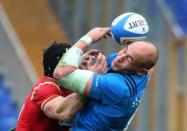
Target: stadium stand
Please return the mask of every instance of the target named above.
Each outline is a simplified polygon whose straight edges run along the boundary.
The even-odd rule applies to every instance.
[[[47,5],[47,1],[34,1],[26,4],[22,1],[3,0],[0,4],[0,106],[1,104],[0,113],[0,131],[7,131],[16,124],[18,117],[18,113],[21,108],[26,95],[28,91],[32,86],[37,79],[37,74],[35,70],[37,70],[38,74],[42,74],[41,65],[41,53],[42,48],[46,48],[50,44],[51,40],[60,40],[63,36],[60,30],[57,25],[54,17],[49,10]],[[7,72],[1,73],[1,68]],[[34,8],[34,10],[30,10],[30,8]],[[32,67],[33,62],[35,67]],[[30,59],[32,60],[32,64],[31,63]],[[35,17],[35,19],[32,18]]]
[[[10,129],[10,128],[16,124],[18,115],[18,107],[16,103],[13,99],[12,97],[10,88],[6,86],[5,78],[5,74],[1,73],[0,74],[0,106],[1,104],[0,113],[0,131],[6,131]]]
[[[21,60],[27,61],[27,59],[25,59],[24,53],[19,42],[19,40],[16,36],[1,5],[0,6],[0,55],[0,106],[1,104],[0,113],[0,131],[7,131],[16,124],[18,117],[19,110],[21,109],[22,101],[24,100],[25,96],[24,91],[25,93],[32,84],[32,81],[28,75],[25,69],[26,69],[25,66]],[[16,72],[18,73],[13,73]]]

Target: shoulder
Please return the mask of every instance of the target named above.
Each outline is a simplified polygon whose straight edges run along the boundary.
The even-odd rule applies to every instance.
[[[94,79],[102,81],[102,80],[107,82],[108,81],[112,82],[117,81],[122,81],[120,80],[124,79],[123,75],[116,73],[108,73],[104,74],[94,74]]]
[[[61,90],[59,86],[54,82],[50,81],[47,81],[39,83],[34,87],[34,90],[43,90],[44,92],[48,92],[50,90],[58,90],[60,93]]]
[[[146,87],[148,82],[149,76],[150,75],[143,75],[145,76],[137,75],[122,75],[125,77],[125,81],[128,87],[132,97],[138,94],[139,91],[143,89],[143,91]]]
[[[56,95],[60,95],[61,93],[60,87],[55,83],[50,81],[47,81],[39,83],[33,88],[31,95],[31,99],[32,101],[36,101],[44,99],[50,97],[48,96]]]
[[[48,92],[48,90],[58,90],[60,92],[61,89],[60,88],[54,79],[49,77],[44,76],[42,77],[41,77],[39,81],[34,85],[33,90],[33,91],[38,90],[43,90],[44,92]]]
[[[99,74],[94,76],[94,78],[96,86],[101,87],[105,90],[109,90],[110,92],[119,96],[125,97],[129,97],[130,95],[130,90],[129,86],[126,82],[124,75],[122,75],[118,73],[108,73],[106,74],[102,74],[104,75]]]

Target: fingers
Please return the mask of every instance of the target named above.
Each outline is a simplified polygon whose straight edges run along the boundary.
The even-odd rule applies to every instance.
[[[92,67],[90,66],[93,66],[94,62],[94,60],[97,56],[100,52],[101,54],[101,51],[96,49],[91,49],[91,50],[84,54],[83,55],[81,61],[81,66],[80,67],[82,68],[86,66],[87,69]]]
[[[97,27],[100,28],[102,33],[104,34],[108,34],[106,33],[110,32],[110,28],[108,27]]]
[[[109,27],[106,27],[102,29],[103,33],[102,31],[103,34],[103,37],[106,39],[111,36],[110,29]]]
[[[83,57],[82,55],[81,62],[87,61],[89,59],[89,55],[84,55]]]
[[[107,38],[112,36],[110,31],[108,32],[104,35],[104,37],[106,40]]]
[[[106,73],[107,71],[107,64],[106,57],[103,55],[100,66],[101,66],[101,73]]]
[[[99,54],[96,61],[95,65],[100,65],[103,59],[104,54],[103,56],[100,52]]]
[[[106,57],[100,53],[99,54],[97,58],[96,63],[94,64],[92,69],[96,72],[99,73],[106,73],[107,71],[107,66]]]
[[[87,62],[87,68],[91,67],[93,65],[94,61],[94,58],[96,57],[89,57],[89,60]]]
[[[91,50],[87,52],[84,54],[83,54],[82,58],[82,62],[84,60],[88,60],[91,55],[93,57],[94,55],[94,59],[100,52],[101,54],[101,51],[96,49],[91,49]]]
[[[107,34],[107,35],[111,37],[112,35],[110,30]]]
[[[93,42],[97,42],[103,38],[106,37],[106,39],[110,31],[110,28],[108,27],[98,27],[96,28],[95,28],[89,31],[87,34],[89,36],[93,39]]]
[[[108,71],[107,67],[107,63],[106,58],[105,56],[105,60],[102,67],[103,67],[103,73],[106,73]]]
[[[105,66],[106,62],[106,58],[103,54],[102,56],[102,59],[100,64],[103,68]]]
[[[95,64],[94,63],[95,58],[93,57],[89,57],[89,58],[86,62],[86,69],[91,70],[98,73],[106,73],[107,71],[107,66],[106,57],[101,53],[99,53],[97,58]]]
[[[93,60],[94,60],[96,56],[89,55],[88,53],[87,53],[83,55],[81,59],[80,69],[81,68],[82,69],[86,69],[91,66],[93,65]]]
[[[90,49],[92,50],[88,51],[88,54],[91,55],[95,55],[95,56],[99,54],[100,52],[101,54],[101,50],[94,49]]]
[[[82,66],[86,67],[87,70],[89,67],[93,66],[94,61],[95,57],[96,56],[89,56],[87,57],[85,58],[87,59],[82,59],[81,62],[81,68]]]

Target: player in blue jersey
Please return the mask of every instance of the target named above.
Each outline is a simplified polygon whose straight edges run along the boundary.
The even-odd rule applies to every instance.
[[[75,44],[72,48],[68,50],[64,56],[60,61],[54,72],[54,77],[57,79],[58,83],[71,90],[80,94],[88,97],[88,103],[84,107],[77,115],[75,119],[73,124],[72,131],[110,131],[110,130],[121,131],[126,128],[129,122],[134,115],[139,104],[141,98],[144,93],[149,77],[149,70],[151,70],[156,63],[158,58],[158,52],[156,47],[152,44],[148,42],[142,41],[138,41],[131,44],[127,46],[117,53],[110,56],[107,59],[109,69],[108,73],[104,74],[98,74],[91,71],[84,70],[78,69],[79,64],[80,62],[81,56],[87,49],[91,43],[97,42],[111,33],[109,28],[95,28],[90,31]],[[103,55],[99,54],[97,59],[104,59]]]

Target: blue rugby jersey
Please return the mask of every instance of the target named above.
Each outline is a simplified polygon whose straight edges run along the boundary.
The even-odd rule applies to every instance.
[[[148,75],[143,76],[135,75],[131,75],[121,74],[113,72],[114,73],[100,74],[95,74],[94,77],[90,93],[88,94],[89,100],[88,104],[80,111],[76,117],[75,121],[71,130],[74,131],[122,131],[128,124],[128,122],[135,112],[139,104],[141,96],[142,96],[145,90],[148,80]],[[107,59],[109,70],[111,70],[111,64],[112,60],[116,57],[116,54],[111,54]]]

